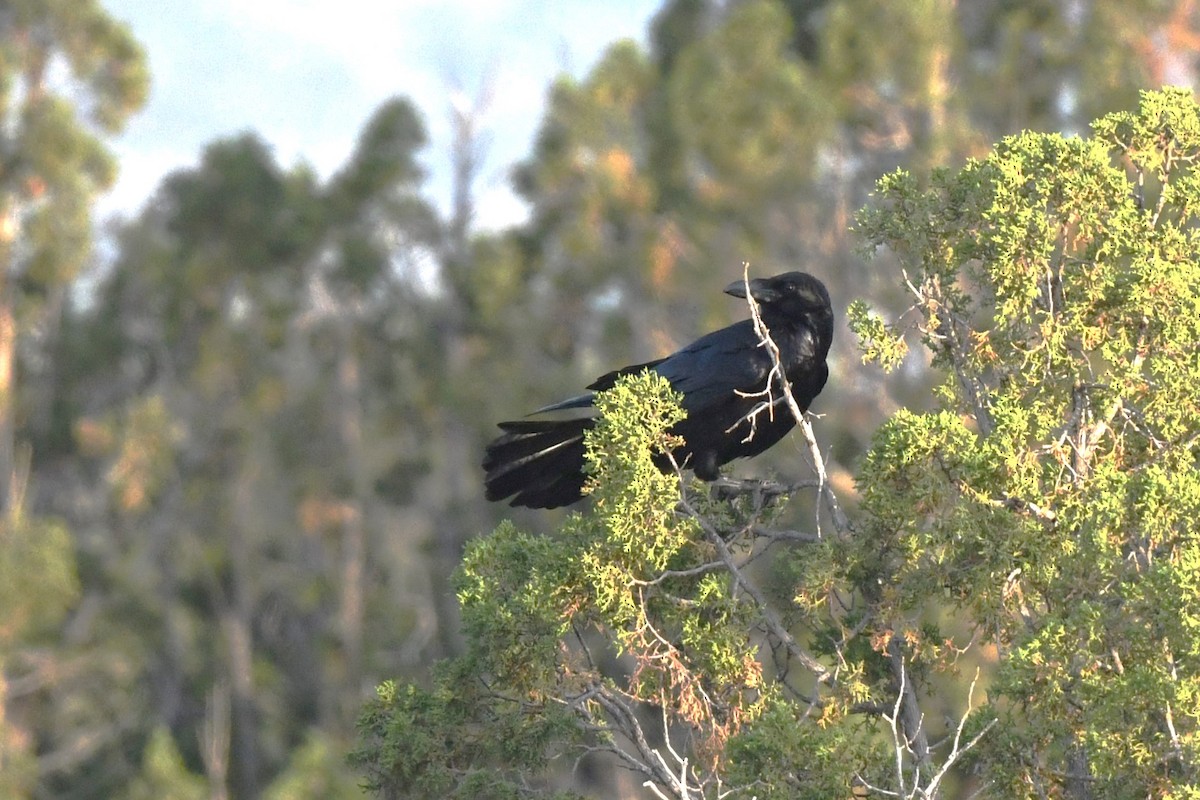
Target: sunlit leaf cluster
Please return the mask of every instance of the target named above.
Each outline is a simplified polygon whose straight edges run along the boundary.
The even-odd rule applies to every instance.
[[[1003,140],[989,157],[923,181],[899,172],[880,180],[877,201],[859,217],[863,236],[903,274],[914,308],[888,329],[861,314],[854,322],[872,358],[887,365],[902,336],[919,336],[947,377],[939,411],[897,414],[879,431],[859,477],[865,515],[862,559],[871,560],[891,604],[913,616],[941,596],[965,613],[957,623],[964,636],[988,645],[994,665],[988,703],[1001,721],[993,740],[976,752],[978,767],[998,791],[1058,796],[1129,797],[1159,796],[1197,780],[1200,675],[1195,636],[1200,623],[1195,524],[1200,508],[1197,449],[1200,434],[1200,225],[1196,160],[1200,153],[1200,109],[1188,90],[1144,92],[1139,111],[1105,116],[1085,138],[1026,133]]]

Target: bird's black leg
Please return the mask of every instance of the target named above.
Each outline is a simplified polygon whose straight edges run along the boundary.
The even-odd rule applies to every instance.
[[[707,482],[711,482],[721,478],[716,451],[708,450],[693,454],[689,464],[697,478]]]

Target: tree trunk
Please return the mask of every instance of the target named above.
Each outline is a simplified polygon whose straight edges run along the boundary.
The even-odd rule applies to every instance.
[[[253,538],[250,510],[253,506],[252,491],[253,481],[244,466],[237,478],[228,519],[216,521],[224,524],[229,533],[229,549],[230,559],[228,600],[218,594],[221,629],[225,639],[228,678],[230,691],[230,735],[229,786],[231,796],[248,800],[259,796],[261,769],[258,749],[259,741],[258,713],[254,683],[254,635],[253,631],[254,605],[252,590],[254,555],[251,545]]]
[[[1092,779],[1089,761],[1086,750],[1077,738],[1073,744],[1068,757],[1067,770],[1067,794],[1074,800],[1089,800],[1093,797],[1092,786]]]
[[[227,651],[227,665],[230,683],[230,787],[232,796],[249,800],[258,796],[259,778],[257,713],[254,700],[252,634],[249,621],[235,606],[224,611],[222,622]]]
[[[17,330],[14,316],[12,283],[10,279],[12,240],[7,230],[0,230],[0,513],[7,520],[15,519],[21,510],[14,505],[19,501],[18,479],[15,461],[15,369]],[[0,226],[5,221],[0,217]]]
[[[365,517],[368,491],[363,436],[361,370],[354,344],[352,320],[344,319],[339,322],[341,340],[338,369],[339,405],[341,436],[351,485],[342,525],[341,593],[339,615],[339,637],[343,646],[345,662],[344,691],[339,703],[339,713],[353,715],[360,700],[357,696],[362,670],[362,648],[365,595],[364,585],[367,546]]]

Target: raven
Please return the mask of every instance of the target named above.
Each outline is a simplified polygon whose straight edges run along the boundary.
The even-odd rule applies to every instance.
[[[666,378],[682,396],[687,417],[670,430],[685,442],[672,453],[677,463],[690,468],[703,481],[718,479],[720,466],[736,458],[756,456],[778,442],[796,424],[791,412],[781,405],[749,418],[766,396],[749,397],[766,389],[774,361],[750,319],[707,334],[668,357],[606,373],[587,388],[596,392],[611,388],[618,377],[651,369]],[[488,445],[483,463],[487,499],[500,500],[513,496],[510,505],[552,509],[581,500],[584,483],[584,433],[594,425],[594,417],[581,418],[507,421],[498,425],[505,432]],[[761,319],[780,351],[780,362],[800,409],[805,411],[827,382],[828,370],[826,359],[833,336],[833,313],[827,289],[818,279],[804,272],[788,272],[771,278],[732,282],[724,292],[745,299],[746,287],[759,306]],[[541,408],[533,414],[592,407],[594,394],[589,393]],[[783,399],[777,385],[770,396],[777,405]]]

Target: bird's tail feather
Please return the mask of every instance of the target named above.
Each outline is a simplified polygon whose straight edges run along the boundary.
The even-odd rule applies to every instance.
[[[527,420],[501,423],[500,427],[505,433],[488,445],[483,463],[487,499],[500,500],[515,494],[510,504],[538,508],[552,508],[572,503],[580,499],[584,480],[584,433],[594,425],[594,418],[579,418],[564,420]]]

